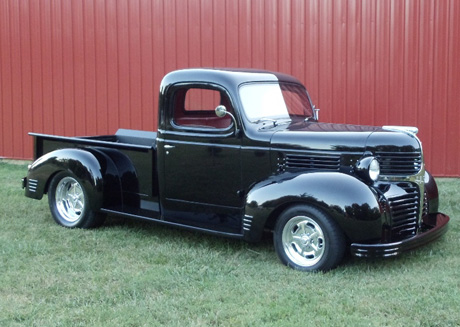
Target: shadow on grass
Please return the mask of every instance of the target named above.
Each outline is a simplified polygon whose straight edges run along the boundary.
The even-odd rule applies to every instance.
[[[270,252],[275,255],[273,244],[272,233],[265,232],[260,242],[254,243],[249,243],[239,239],[216,235],[204,232],[190,230],[178,227],[165,225],[157,222],[138,219],[134,219],[111,215],[109,215],[101,228],[112,229],[123,229],[134,232],[138,235],[142,235],[148,237],[154,237],[162,241],[166,242],[172,239],[179,239],[191,247],[206,244],[210,246],[217,247],[233,248],[235,252],[241,251],[241,249],[245,249],[249,251],[261,252]]]
[[[124,230],[149,238],[155,238],[157,242],[166,243],[174,239],[179,239],[184,243],[186,247],[209,247],[209,249],[223,249],[230,254],[236,255],[242,251],[247,252],[252,252],[260,260],[277,261],[272,239],[273,235],[269,232],[264,233],[262,240],[257,243],[248,243],[238,239],[228,238],[196,231],[192,231],[171,226],[166,226],[159,223],[152,222],[115,216],[108,216],[106,222],[101,229],[115,229]],[[348,272],[359,273],[367,273],[371,271],[378,272],[382,274],[406,270],[410,267],[417,266],[421,266],[430,259],[430,254],[439,244],[435,242],[426,247],[417,249],[400,254],[399,256],[387,258],[356,258],[351,255],[348,248],[342,262],[334,271],[339,274]]]

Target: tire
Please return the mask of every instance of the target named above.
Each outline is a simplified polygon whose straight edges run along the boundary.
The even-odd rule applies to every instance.
[[[88,192],[75,175],[68,172],[61,172],[53,177],[50,184],[48,194],[48,200],[51,213],[55,221],[60,225],[69,228],[91,228],[101,226],[105,219],[105,215],[93,211],[90,207],[90,200],[88,197]]]
[[[286,209],[280,216],[276,223],[273,237],[275,249],[278,256],[282,263],[294,269],[302,271],[327,271],[336,267],[343,259],[346,247],[345,237],[341,230],[333,220],[316,208],[306,205],[298,205]]]

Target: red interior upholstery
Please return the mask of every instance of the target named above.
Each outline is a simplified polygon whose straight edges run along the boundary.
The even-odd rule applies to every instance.
[[[211,113],[214,114],[214,117],[208,116],[204,117],[198,116],[193,116],[189,115],[175,118],[175,122],[177,125],[186,126],[204,127],[217,128],[226,128],[231,124],[231,120],[229,116],[223,117],[222,118],[215,116],[214,112]]]
[[[220,129],[229,127],[231,124],[231,117],[227,115],[223,117],[217,117],[213,110],[185,110],[184,106],[185,100],[185,95],[187,90],[179,90],[176,94],[175,98],[174,121],[177,125],[191,127],[200,127],[213,128]],[[226,106],[227,110],[233,112],[232,108],[229,106],[229,102],[226,96],[221,95],[221,99],[220,103]]]

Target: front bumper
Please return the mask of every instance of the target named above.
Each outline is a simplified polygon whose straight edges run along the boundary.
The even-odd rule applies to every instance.
[[[403,252],[419,247],[431,242],[441,236],[447,231],[450,218],[448,216],[441,213],[431,214],[426,216],[423,220],[425,228],[424,231],[412,237],[397,242],[389,243],[368,244],[352,243],[351,246],[351,255],[358,257],[366,257],[370,258],[381,257],[389,257],[398,255]]]

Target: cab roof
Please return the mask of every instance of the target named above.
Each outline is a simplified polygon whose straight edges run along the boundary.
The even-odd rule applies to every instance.
[[[168,73],[163,79],[161,85],[162,89],[170,85],[178,83],[191,83],[195,82],[200,83],[212,83],[219,84],[229,89],[233,89],[244,83],[268,81],[296,83],[301,84],[299,80],[289,75],[277,72],[263,70],[247,69],[221,68],[191,68],[187,69],[178,70]]]

